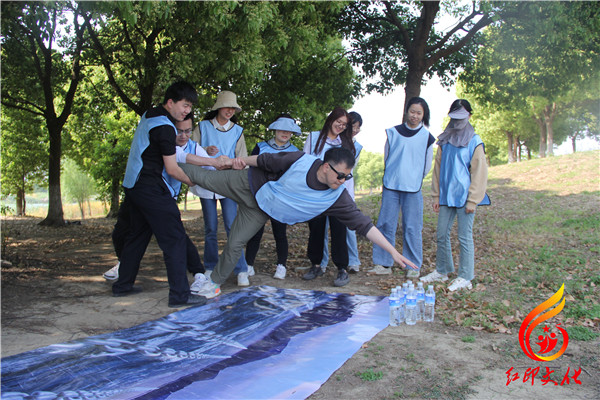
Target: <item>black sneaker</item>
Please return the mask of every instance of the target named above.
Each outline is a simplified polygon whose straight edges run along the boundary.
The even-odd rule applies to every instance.
[[[130,290],[126,291],[114,292],[113,290],[113,297],[123,297],[131,295],[134,295],[139,293],[142,292],[142,288],[138,286],[132,286],[132,287]]]
[[[323,275],[324,273],[320,266],[318,265],[313,265],[309,271],[301,277],[305,280],[312,280],[318,277]]]
[[[342,269],[338,271],[338,275],[336,279],[334,281],[334,286],[339,287],[347,285],[350,281],[350,279],[348,273],[345,269]]]
[[[202,305],[206,304],[207,300],[207,298],[203,296],[196,295],[190,294],[188,298],[187,302],[181,303],[176,303],[169,301],[168,307],[173,308],[177,308],[186,306],[197,305]]]

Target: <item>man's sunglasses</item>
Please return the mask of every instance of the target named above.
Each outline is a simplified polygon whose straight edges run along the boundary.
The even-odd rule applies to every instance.
[[[353,177],[353,176],[351,173],[347,175],[346,175],[343,173],[337,171],[332,165],[328,163],[330,167],[337,175],[337,179],[340,180],[345,180],[347,181]]]

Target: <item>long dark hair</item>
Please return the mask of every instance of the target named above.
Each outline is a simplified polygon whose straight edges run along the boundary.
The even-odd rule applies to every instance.
[[[329,131],[336,120],[343,116],[345,116],[347,120],[346,128],[340,135],[343,147],[351,151],[356,156],[356,152],[352,138],[352,121],[348,113],[344,108],[336,107],[328,116],[320,133],[313,151],[314,154],[319,154],[322,150],[325,144],[327,137]]]
[[[464,107],[466,111],[470,114],[472,114],[472,109],[471,105],[468,100],[462,99],[457,99],[452,103],[450,108],[449,113],[456,111],[462,107]]]
[[[215,109],[217,110],[212,110],[206,113],[204,117],[203,116],[203,120],[211,120],[215,118],[218,114],[218,110],[220,109]],[[234,114],[230,119],[232,122],[237,124],[238,122],[237,118],[237,114]]]

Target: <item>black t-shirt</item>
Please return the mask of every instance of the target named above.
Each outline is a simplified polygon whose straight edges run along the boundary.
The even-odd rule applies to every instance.
[[[149,137],[150,141],[149,145],[142,154],[143,166],[139,176],[138,183],[149,185],[158,183],[166,186],[162,178],[162,174],[164,167],[164,163],[163,156],[167,156],[175,154],[176,150],[176,131],[169,125],[162,125],[149,130]],[[147,111],[146,118],[150,118],[162,115],[168,117],[173,124],[176,122],[163,106],[161,105]]]

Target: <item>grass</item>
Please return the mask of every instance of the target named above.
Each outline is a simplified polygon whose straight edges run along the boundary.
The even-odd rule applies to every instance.
[[[584,327],[595,321],[594,327],[585,328],[591,332],[600,334],[598,324],[600,305],[596,286],[600,285],[600,181],[600,151],[593,151],[491,167],[489,173],[488,193],[493,201],[491,206],[478,208],[473,230],[476,250],[474,290],[450,294],[441,291],[445,284],[434,285],[437,292],[436,318],[448,325],[482,328],[491,332],[513,332],[518,329],[525,316],[555,293],[564,282],[566,303],[562,312],[550,320],[548,324],[561,323],[563,327]],[[432,210],[430,196],[430,178],[423,183],[424,211],[423,241],[424,245],[424,268],[427,273],[435,267],[435,244],[437,216]],[[380,194],[361,198],[359,206],[376,215]],[[457,268],[459,257],[459,248],[454,231],[452,240],[454,261]]]
[[[364,381],[375,381],[379,380],[383,378],[383,372],[379,371],[374,371],[372,367],[362,372],[358,372],[356,375],[362,379]]]

